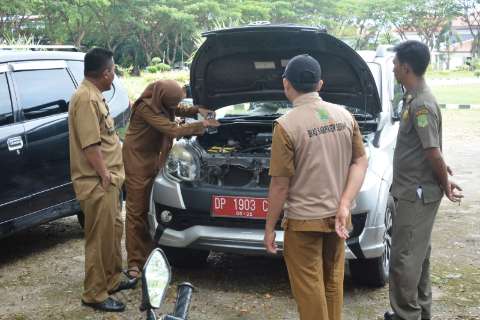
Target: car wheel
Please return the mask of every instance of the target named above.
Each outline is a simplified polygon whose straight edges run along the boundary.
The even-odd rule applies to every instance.
[[[84,229],[84,225],[85,221],[84,213],[82,212],[78,212],[77,215],[78,222],[80,225],[82,229]]]
[[[197,267],[205,265],[210,252],[205,250],[199,250],[183,248],[168,247],[164,246],[160,246],[165,253],[169,262],[172,266],[188,268],[191,267]]]
[[[374,287],[383,287],[388,281],[390,257],[391,250],[392,228],[393,217],[395,214],[395,205],[393,197],[389,195],[384,219],[385,226],[385,230],[383,238],[384,251],[382,256],[375,258],[350,260],[349,265],[352,277],[355,282],[359,284]]]

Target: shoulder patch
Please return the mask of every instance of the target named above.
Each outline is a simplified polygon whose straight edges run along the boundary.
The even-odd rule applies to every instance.
[[[418,127],[419,127],[423,128],[428,126],[428,117],[427,113],[423,113],[419,114],[418,113],[417,111],[417,123]]]
[[[330,117],[329,118],[329,113],[327,111],[323,109],[319,109],[317,112],[317,114],[318,116],[321,121],[328,121]]]
[[[427,108],[428,107],[422,106],[424,107],[421,107],[417,110],[415,114],[417,117],[421,115],[428,115],[429,111]]]

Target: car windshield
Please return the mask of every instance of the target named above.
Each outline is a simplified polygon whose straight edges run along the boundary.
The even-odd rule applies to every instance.
[[[287,101],[259,101],[255,102],[249,102],[241,103],[220,108],[216,111],[217,119],[241,118],[258,117],[272,117],[276,118],[288,112],[292,109],[292,104]],[[374,117],[363,110],[355,107],[345,106],[348,111],[358,118],[359,117],[364,120],[371,119]]]
[[[287,101],[257,101],[255,102],[249,102],[241,103],[224,107],[217,110],[217,118],[248,117],[259,117],[280,116],[287,113],[292,108],[292,104]]]

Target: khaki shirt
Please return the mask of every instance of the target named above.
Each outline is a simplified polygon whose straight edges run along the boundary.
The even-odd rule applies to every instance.
[[[99,144],[102,152],[104,162],[112,177],[112,184],[118,188],[122,186],[125,176],[122,158],[122,153],[120,141],[116,133],[114,123],[104,98],[96,86],[85,78],[72,97],[70,102],[68,119],[69,130],[70,166],[73,185],[78,200],[84,200],[90,197],[96,188],[101,186],[101,179],[95,170],[89,163],[84,154],[83,150],[92,145]]]
[[[295,155],[295,146],[288,134],[281,124],[276,123],[274,129],[271,154],[270,171],[270,176],[292,177],[296,174]],[[327,217],[319,219],[297,219],[285,218],[281,225],[285,230],[290,229],[294,231],[306,231],[331,232],[335,232],[335,217]],[[352,160],[364,155],[365,153],[362,137],[357,122],[353,120],[353,131],[351,143],[352,153]],[[318,95],[311,94],[301,99],[308,103],[317,104],[319,101]],[[301,104],[297,100],[294,103],[297,107]],[[322,116],[327,116],[323,111]],[[322,155],[327,157],[330,155]]]
[[[397,198],[414,202],[417,197],[422,197],[425,203],[441,200],[443,194],[431,164],[426,157],[425,149],[432,148],[442,148],[442,118],[440,110],[436,101],[430,90],[424,82],[416,90],[406,93],[404,97],[404,105],[401,116],[399,132],[397,138],[396,148],[394,154],[392,195]],[[422,191],[417,191],[420,187]]]
[[[133,175],[143,177],[151,177],[155,175],[159,168],[159,154],[166,141],[171,141],[171,138],[193,135],[203,134],[205,130],[202,122],[198,122],[180,125],[173,121],[170,121],[165,115],[156,113],[149,105],[150,99],[145,99],[143,103],[139,104],[132,113],[130,120],[129,126],[126,133],[123,148],[123,155],[125,163],[125,168],[127,175]],[[183,117],[192,117],[198,113],[198,108],[186,106],[181,104],[176,108],[175,115]]]

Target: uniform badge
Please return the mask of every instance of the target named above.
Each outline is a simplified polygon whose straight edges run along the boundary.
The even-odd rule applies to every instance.
[[[424,128],[424,127],[428,126],[428,109],[424,107],[422,108],[421,108],[415,113],[418,127]]]
[[[319,109],[317,113],[318,115],[320,120],[323,121],[328,121],[329,119],[329,114],[326,110],[320,109],[320,111]]]
[[[418,127],[419,127],[423,128],[428,126],[428,118],[427,114],[421,114],[417,116],[417,123]]]

